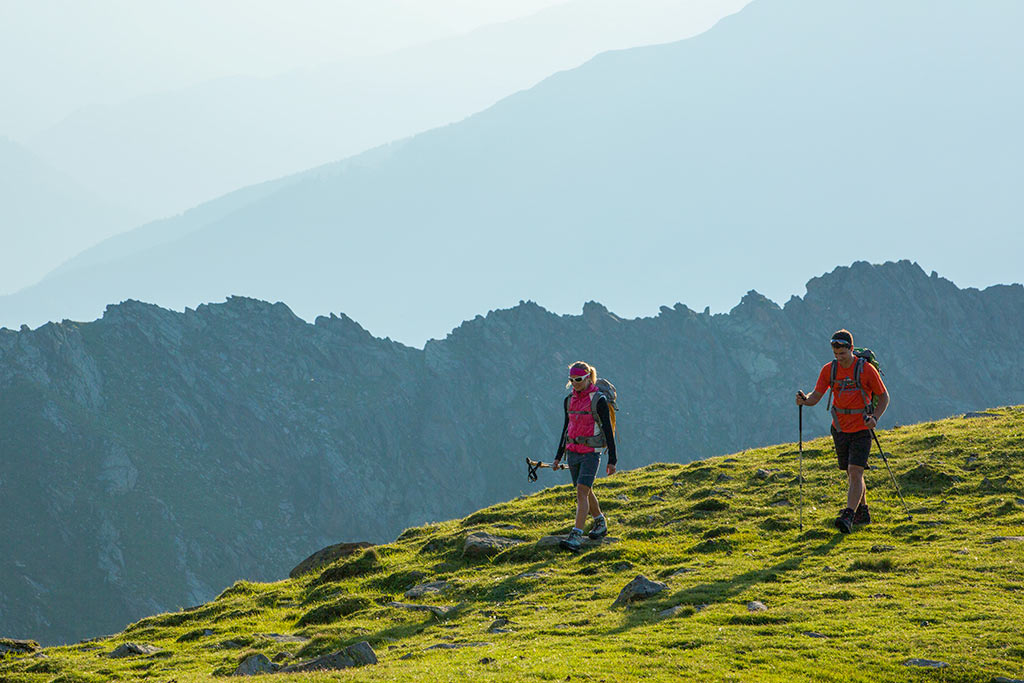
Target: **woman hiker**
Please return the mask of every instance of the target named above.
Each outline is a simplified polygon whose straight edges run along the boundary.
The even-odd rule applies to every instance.
[[[597,373],[595,368],[584,362],[578,361],[569,365],[569,380],[566,387],[573,390],[564,400],[564,424],[556,456],[552,466],[557,470],[561,465],[562,458],[568,450],[568,467],[576,490],[577,508],[574,526],[567,538],[561,541],[561,547],[578,552],[582,543],[583,527],[589,514],[595,518],[588,535],[592,539],[602,538],[607,532],[607,524],[593,491],[593,485],[600,465],[601,449],[607,448],[608,456],[607,475],[612,475],[616,470],[616,449],[607,399],[596,392]]]

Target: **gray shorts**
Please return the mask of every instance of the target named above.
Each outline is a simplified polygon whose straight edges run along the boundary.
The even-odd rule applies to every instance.
[[[597,452],[581,454],[569,451],[568,456],[568,465],[574,486],[581,485],[592,487],[596,478],[599,467],[601,454]]]

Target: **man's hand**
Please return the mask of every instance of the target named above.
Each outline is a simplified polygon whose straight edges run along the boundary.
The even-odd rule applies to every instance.
[[[612,464],[608,463],[606,467],[606,474],[609,476],[615,473],[616,471],[616,464]]]
[[[805,405],[807,400],[807,396],[805,395],[803,391],[798,391],[796,394],[796,404],[799,406]]]
[[[865,423],[868,427],[868,428],[872,430],[876,428],[878,422],[876,417],[873,415],[869,415],[865,417]]]
[[[561,460],[557,458],[552,462],[551,468],[555,471],[559,470],[562,467]]]

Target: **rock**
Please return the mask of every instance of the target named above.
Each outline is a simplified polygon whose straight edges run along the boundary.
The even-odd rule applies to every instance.
[[[791,502],[785,498],[783,498],[769,503],[769,506],[774,507],[786,507],[791,506]]]
[[[213,630],[206,628],[201,628],[186,633],[180,636],[176,640],[176,642],[187,642],[197,640],[204,637],[208,637],[215,634]]]
[[[249,656],[244,660],[239,665],[231,675],[234,676],[248,676],[272,673],[278,670],[279,667],[273,663],[263,654],[257,653]]]
[[[720,473],[716,479],[716,483],[722,483],[735,480],[734,478],[724,473]]]
[[[1024,679],[1016,679],[1005,677],[1000,676],[993,678],[993,683],[1024,683]]]
[[[312,554],[290,571],[289,578],[296,578],[300,576],[317,570],[327,566],[342,558],[346,557],[375,544],[367,542],[350,542],[337,544],[326,547]]]
[[[884,593],[877,593],[869,596],[870,598],[875,599],[893,599],[892,595]]]
[[[624,494],[620,494],[615,495],[615,499],[624,502],[628,503],[629,501],[629,497]]]
[[[612,565],[611,569],[616,572],[628,571],[634,567],[633,563],[626,561],[621,561]]]
[[[508,523],[501,523],[503,524],[498,524],[492,525],[496,528],[504,530],[514,530],[519,528],[519,525]]]
[[[670,575],[670,578],[678,577],[690,573],[695,573],[699,571],[698,569],[694,568],[683,567],[678,569]]]
[[[1024,506],[1024,498],[1016,498],[1015,501],[1018,505]]]
[[[491,633],[507,633],[512,630],[505,627],[512,625],[511,621],[505,618],[496,618],[491,624],[487,631]]]
[[[954,551],[954,554],[963,555],[969,555],[970,551],[968,549],[964,548],[959,550]]]
[[[635,600],[640,600],[648,598],[668,588],[666,583],[650,581],[642,575],[638,575],[637,577],[624,587],[611,606],[621,606]]]
[[[468,643],[439,643],[426,648],[427,650],[442,649],[458,649],[468,647],[479,647],[492,645],[492,643],[486,642],[470,642]]]
[[[997,418],[1001,416],[996,414],[985,412],[968,412],[963,415],[963,419],[993,418]]]
[[[492,663],[496,660],[488,657],[484,657],[477,663],[485,665],[488,664]]]
[[[666,501],[664,497],[658,494],[654,494],[649,497],[649,501],[654,502],[661,502]]]
[[[810,631],[806,631],[808,632],[803,632],[803,635],[813,638],[825,639],[828,637],[823,634],[816,632]]]
[[[309,638],[301,636],[285,634],[270,633],[268,634],[256,634],[262,637],[267,638],[277,643],[304,643],[309,642]]]
[[[697,610],[689,605],[677,605],[675,606],[659,612],[658,616],[664,618],[669,618],[678,616],[684,612],[688,614]]]
[[[413,599],[422,597],[429,594],[440,594],[452,587],[451,583],[444,581],[421,584],[415,586],[404,593],[404,597]]]
[[[771,471],[764,469],[758,469],[753,476],[755,479],[766,480],[771,476]]]
[[[749,612],[765,611],[769,608],[763,603],[759,601],[749,601],[746,606]]]
[[[122,658],[132,656],[144,655],[146,656],[155,654],[161,652],[161,648],[146,644],[140,644],[129,642],[121,645],[106,655],[108,658]]]
[[[903,666],[914,667],[939,668],[947,668],[949,664],[941,661],[915,658],[911,658],[902,662]]]
[[[1024,542],[1024,536],[996,536],[991,539],[990,543],[1009,542]]]
[[[35,653],[40,647],[36,641],[28,640],[18,640],[14,639],[0,638],[0,659],[4,655],[10,653],[18,655]]]
[[[369,643],[364,641],[338,651],[307,661],[281,668],[280,672],[285,673],[333,670],[356,667],[379,663],[376,655]]]
[[[525,572],[515,576],[514,579],[538,579],[545,578],[545,574],[541,572]]]
[[[876,544],[871,547],[870,552],[873,553],[878,553],[887,552],[895,550],[895,546],[887,545]]]
[[[424,611],[433,613],[437,618],[445,618],[462,608],[465,603],[461,603],[457,605],[451,606],[423,605],[410,604],[397,602],[389,602],[387,606],[399,609],[403,609],[411,611]]]
[[[489,556],[497,554],[506,549],[525,542],[519,539],[496,536],[482,532],[476,532],[467,536],[463,549],[463,554],[469,556]]]

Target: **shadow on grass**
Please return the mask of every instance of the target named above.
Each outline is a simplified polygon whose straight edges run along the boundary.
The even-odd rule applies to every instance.
[[[827,555],[841,540],[843,535],[836,533],[826,542],[805,553],[797,554],[800,550],[795,547],[792,556],[768,568],[749,571],[731,578],[696,585],[676,592],[671,597],[658,601],[666,607],[672,605],[688,605],[692,606],[725,602],[755,585],[761,583],[771,583],[777,581],[781,575],[798,569],[807,558]],[[649,609],[626,612],[624,622],[619,626],[606,632],[610,634],[622,633],[657,619]],[[642,603],[648,607],[652,606],[652,602]]]

